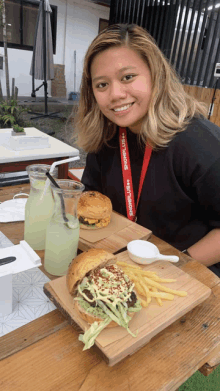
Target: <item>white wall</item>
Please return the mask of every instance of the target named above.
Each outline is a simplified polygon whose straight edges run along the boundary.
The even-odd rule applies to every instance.
[[[52,0],[53,4],[58,6],[58,21],[56,53],[54,57],[54,64],[65,64],[65,72],[67,93],[74,91],[74,49],[76,52],[76,91],[78,91],[80,86],[84,55],[89,45],[98,33],[99,23],[99,18],[109,19],[109,8],[85,1],[75,0]],[[65,24],[66,26],[66,35],[65,32]]]
[[[30,75],[29,75],[32,56],[32,51],[12,49],[9,48],[8,51],[9,78],[10,78],[10,90],[12,83],[12,78],[15,78],[15,84],[17,88],[18,86],[19,91],[19,95],[30,96],[32,89],[32,79]],[[0,71],[1,85],[2,85],[3,95],[6,95],[5,67],[3,63],[3,70]],[[36,87],[43,83],[40,81],[36,81],[35,84]],[[0,53],[4,56],[4,50],[1,46]],[[43,93],[40,95],[39,96],[43,95]]]
[[[109,19],[109,8],[95,4],[85,0],[50,0],[50,4],[58,6],[57,13],[57,32],[56,53],[54,56],[54,64],[65,64],[65,73],[67,92],[67,98],[70,92],[74,91],[74,50],[76,50],[76,91],[78,91],[80,86],[84,55],[89,45],[98,33],[99,22],[99,18]],[[32,51],[13,49],[8,49],[8,59],[9,67],[10,87],[12,78],[15,78],[15,84],[19,90],[19,96],[31,96],[32,86],[32,77],[29,75],[32,57]],[[0,70],[0,76],[3,94],[6,95],[5,71]],[[37,97],[44,96],[43,86],[36,94]],[[35,88],[42,84],[43,81],[35,80]],[[4,55],[4,49],[0,47],[0,54]],[[50,96],[50,81],[48,84],[48,92]]]

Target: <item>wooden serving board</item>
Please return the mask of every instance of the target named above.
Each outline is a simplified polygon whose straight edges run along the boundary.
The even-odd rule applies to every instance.
[[[126,247],[128,243],[133,240],[137,240],[141,239],[146,240],[151,236],[152,232],[148,229],[136,223],[131,221],[125,217],[113,211],[112,214],[112,218],[110,224],[106,227],[100,229],[94,230],[90,230],[80,229],[80,234],[78,246],[80,250],[85,251],[91,248],[103,248],[107,251],[114,253]]]
[[[175,279],[177,281],[170,283],[160,283],[163,285],[175,290],[187,291],[187,296],[183,297],[175,296],[173,301],[163,300],[163,307],[159,306],[154,298],[147,308],[143,308],[140,312],[135,314],[129,325],[130,330],[135,333],[138,332],[137,337],[133,337],[123,328],[119,326],[117,327],[103,330],[96,339],[95,343],[103,357],[109,366],[113,366],[127,356],[132,354],[147,343],[157,334],[202,302],[210,296],[212,290],[171,263],[163,261],[158,261],[150,265],[142,267],[145,270],[155,271],[159,277]],[[68,292],[66,285],[66,277],[64,276],[44,284],[44,292],[68,320],[72,325],[85,331],[89,328],[88,324],[79,318],[74,308],[74,300]],[[127,250],[117,255],[117,260],[134,264],[129,258]]]

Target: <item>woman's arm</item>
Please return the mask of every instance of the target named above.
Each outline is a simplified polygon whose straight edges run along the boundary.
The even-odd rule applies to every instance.
[[[218,262],[220,262],[220,228],[216,228],[211,231],[205,236],[196,243],[187,249],[187,250],[191,257],[198,261],[206,266],[210,266]]]

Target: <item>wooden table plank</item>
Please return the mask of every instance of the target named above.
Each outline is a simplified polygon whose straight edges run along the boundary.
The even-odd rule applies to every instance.
[[[216,366],[220,364],[220,346],[218,346],[212,353],[212,355],[208,361],[207,364],[211,367],[212,367]]]
[[[92,368],[100,362],[101,358],[92,350],[85,354],[81,348],[81,344],[78,340],[78,333],[70,326],[68,326],[45,338],[31,346],[15,354],[0,362],[0,389],[6,391],[33,391],[40,390],[47,391],[51,390],[58,391],[76,391],[80,388],[84,380]]]
[[[0,187],[0,201],[3,202],[3,201],[12,199],[14,195],[20,192],[29,194],[30,189],[30,185],[28,184],[21,184],[21,185],[2,187]]]
[[[102,359],[98,356],[93,348],[83,352],[82,345],[78,340],[78,334],[70,325],[1,362],[0,367],[1,375],[0,384],[3,391],[26,391],[32,391],[43,387],[44,391],[58,390],[67,391],[71,390],[78,391],[137,391],[174,391],[200,367],[205,363],[212,352],[220,343],[217,338],[219,334],[220,320],[216,315],[220,310],[220,286],[213,287],[213,294],[203,303],[187,314],[184,318],[177,321],[155,337],[142,349],[113,367],[108,367]]]
[[[210,374],[219,366],[220,362],[220,346],[217,346],[212,352],[209,359],[207,361],[199,370],[204,376],[208,376]]]
[[[1,360],[15,353],[20,351],[25,348],[50,335],[67,326],[68,322],[64,316],[58,310],[54,310],[47,314],[19,328],[9,333],[4,336],[0,337],[0,360]]]
[[[211,288],[213,288],[214,296],[216,293],[217,285],[219,285],[219,280],[217,276],[216,276],[210,271],[202,265],[197,263],[193,263],[192,261],[187,264],[190,258],[180,252],[176,249],[172,247],[167,243],[162,241],[158,238],[152,235],[148,240],[157,245],[161,253],[169,255],[171,254],[180,256],[180,260],[178,266],[183,266],[183,270],[190,274]],[[214,360],[218,358],[219,344],[218,342],[216,346],[206,346],[206,343],[204,343],[204,334],[205,332],[209,335],[210,328],[209,327],[204,330],[202,328],[202,333],[203,333],[200,337],[201,341],[203,342],[203,346],[201,346],[201,350],[204,356],[199,360],[197,357],[197,350],[195,353],[196,361],[196,366],[194,361],[193,363],[194,367],[194,371],[202,365],[207,366],[206,360],[210,360],[211,364],[215,362]],[[15,227],[15,223],[0,224],[0,229],[14,244],[18,244],[23,238],[23,222],[19,223],[16,223],[16,230]],[[210,298],[208,304],[207,301],[204,304],[198,308],[201,313],[196,313],[196,320],[198,320],[198,315],[200,320],[200,333],[201,331],[201,327],[205,321],[204,317],[211,318],[213,312],[213,319],[216,319],[216,313],[220,314],[219,313],[219,308],[217,308],[218,313],[214,311],[216,311],[216,305],[213,305],[212,300],[213,294]],[[95,377],[91,379],[91,375],[94,371],[92,369],[91,372],[85,371],[87,375],[81,378],[81,382],[83,383],[82,388],[76,388],[76,390],[84,390],[86,385],[87,386],[90,382],[92,391],[92,385],[98,375],[99,377],[99,370],[106,370],[105,363],[101,361],[99,356],[97,361],[97,356],[94,364]],[[11,199],[13,195],[19,192],[29,192],[29,185],[18,185],[18,186],[3,188],[0,189],[0,201]],[[33,345],[28,348],[24,349],[25,345],[21,344],[22,348],[22,352],[29,357],[31,363],[30,353],[28,352],[32,352],[33,346],[38,346],[42,342],[43,351],[41,351],[41,355],[42,354],[47,351],[44,348],[44,341],[48,341],[52,336],[44,337],[46,336],[42,333],[42,339],[44,340],[40,341],[41,338],[39,334],[36,340],[37,342]],[[173,354],[173,350],[177,352],[178,360],[181,353],[181,348],[179,351],[176,346],[174,350],[173,349],[173,342],[170,346],[170,342],[168,338],[167,342],[162,345],[167,352],[168,353],[164,361],[168,360],[169,356]],[[186,374],[186,372],[184,369],[182,378],[177,379],[183,379],[179,382],[173,382],[173,384],[169,378],[169,386],[165,390],[175,390],[180,384],[186,380],[186,378],[190,376],[190,373]],[[147,361],[145,366],[141,361],[139,364],[143,372],[143,365],[148,368],[149,361],[151,359],[151,355],[149,355],[149,350],[153,343],[155,339],[161,337],[159,335],[153,339],[145,348],[141,349],[140,353],[147,348],[147,353],[142,358],[150,356]],[[12,386],[7,382],[7,376],[4,381],[5,387],[2,388],[5,390],[23,390],[21,391],[36,389],[34,382],[33,383],[33,388],[22,388],[17,387],[7,388]],[[127,385],[124,384],[125,380],[122,381],[122,386],[119,390],[131,390],[135,389],[131,386],[130,388],[130,382],[132,382],[132,371],[131,376],[128,381]],[[66,390],[72,390],[71,381],[66,378],[67,377],[63,378],[63,373],[61,377],[65,382],[65,386],[59,389]],[[191,316],[194,320],[194,313],[190,312],[187,316],[187,318],[183,317],[181,325],[182,332],[187,325],[187,319]],[[153,354],[153,358],[155,352],[155,359],[161,361],[161,351],[157,350],[154,344]],[[72,342],[72,328],[69,328],[69,326],[64,327],[63,332],[66,339],[70,329],[71,336],[70,339]],[[19,337],[20,329],[24,330],[29,327],[31,327],[27,325],[22,328],[17,330],[19,335],[17,336],[15,332],[14,337],[15,341]],[[141,388],[138,390],[146,390],[151,391],[145,383],[144,386],[141,382]],[[166,335],[164,335],[165,340],[168,334],[171,330],[169,329],[178,325],[174,324],[167,329],[166,328]],[[155,371],[158,367],[156,361],[154,361],[156,366],[154,367],[150,366],[149,370],[151,367],[153,371],[152,374],[152,378]],[[88,352],[83,352],[83,354],[94,354],[94,347]],[[18,353],[9,358],[16,358],[14,362],[17,366],[17,356],[20,354]],[[109,378],[109,373],[107,372],[109,379],[109,389],[115,389],[111,387],[111,375]],[[60,335],[61,331],[58,333],[53,334],[55,341]],[[186,336],[189,336],[190,324],[186,330]],[[174,329],[173,332],[175,334],[175,338],[177,338],[178,331],[178,327],[176,327],[176,333]],[[50,314],[45,315],[52,319],[54,315],[52,311]],[[59,382],[54,383],[55,388],[52,388],[58,390]],[[184,368],[189,366],[189,363],[186,359]],[[119,372],[115,378],[115,381],[121,377]],[[41,323],[39,325],[40,329],[43,316],[37,320]],[[185,342],[184,338],[178,341],[183,344],[183,347]],[[172,371],[172,364],[169,363],[168,367]],[[1,362],[8,363],[7,358]],[[210,311],[205,307],[202,306],[210,306]],[[51,376],[53,376],[53,371],[51,366]],[[23,372],[23,368],[21,368],[20,374],[24,373]],[[49,351],[46,355],[49,360]],[[62,342],[62,338],[60,348],[62,351]],[[99,366],[96,366],[97,362],[101,362],[100,363]],[[193,344],[194,338],[190,337]],[[219,294],[217,291],[217,296],[219,301]],[[45,390],[51,390],[51,388],[45,388]],[[137,352],[134,356],[141,354]],[[6,336],[1,338],[1,342],[2,341]],[[34,325],[36,321],[32,321],[33,325]],[[17,376],[19,376],[19,371],[17,371]],[[41,381],[43,381],[43,377],[40,377]],[[10,353],[5,352],[6,356]],[[204,272],[203,267],[207,270]],[[7,343],[6,338],[4,344]],[[157,340],[156,346],[158,346],[158,342]],[[173,364],[175,369],[175,361]],[[13,367],[11,367],[12,373],[13,371]],[[8,379],[10,379],[10,375],[8,375]],[[125,368],[126,370],[130,370],[126,367]],[[44,271],[43,267],[40,269]],[[85,356],[83,356],[83,363]],[[11,383],[13,385],[13,378]],[[99,389],[95,387],[96,391]],[[219,330],[219,324],[217,329]],[[9,342],[10,340],[10,334],[9,336]],[[209,354],[205,354],[208,352],[209,350]],[[43,364],[46,366],[46,362]],[[63,371],[65,371],[65,368],[63,368]],[[43,251],[40,255],[42,256]],[[105,381],[106,386],[107,388],[107,384]],[[217,337],[219,335],[218,331]],[[191,343],[189,340],[189,345]],[[14,347],[11,345],[12,349]],[[114,380],[112,384],[114,385]],[[80,347],[81,349],[81,342]],[[9,350],[10,352],[10,345]],[[62,325],[62,323],[59,324]],[[185,358],[185,352],[184,355]],[[34,375],[34,373],[31,374]],[[0,383],[1,386],[1,380]],[[199,335],[198,338],[199,340]],[[28,341],[23,341],[26,342]],[[162,374],[163,376],[163,371]],[[40,385],[39,388],[40,390]]]
[[[220,281],[217,275],[216,275],[210,270],[205,266],[194,260],[191,260],[190,262],[181,266],[181,269],[207,286],[212,289],[216,286],[219,285],[220,287]]]
[[[220,279],[213,273],[208,269],[206,267],[206,273],[204,273],[204,266],[193,260],[189,264],[185,264],[182,268],[187,273],[190,266],[190,274],[206,285],[210,287],[211,289],[216,286],[220,286]],[[212,373],[215,369],[220,363],[220,343],[212,352],[206,363],[201,367],[200,366],[199,370],[204,376],[207,376]]]
[[[213,351],[210,357],[207,361],[207,362],[204,366],[199,369],[201,373],[202,373],[206,376],[207,376],[214,371],[216,367],[220,365],[220,346],[213,350]],[[217,280],[219,280],[218,284],[220,287],[220,279]]]

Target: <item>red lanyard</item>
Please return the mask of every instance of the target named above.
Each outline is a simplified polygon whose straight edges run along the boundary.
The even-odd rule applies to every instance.
[[[127,140],[127,135],[126,128],[119,128],[119,138],[121,157],[123,180],[125,196],[126,203],[127,215],[128,219],[133,220],[131,221],[136,221],[136,214],[139,201],[144,181],[148,167],[152,151],[152,149],[150,146],[146,145],[141,174],[139,184],[137,203],[135,207],[135,204],[132,179],[129,152]]]

